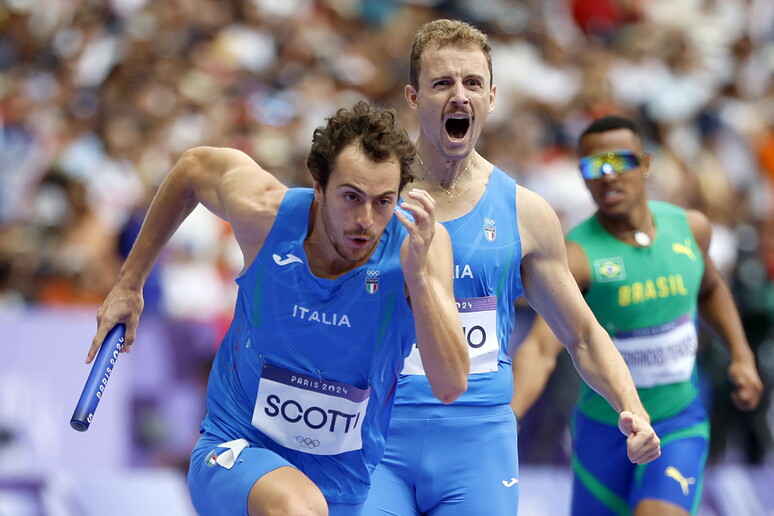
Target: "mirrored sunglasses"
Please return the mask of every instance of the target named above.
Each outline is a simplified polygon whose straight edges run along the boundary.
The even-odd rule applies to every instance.
[[[613,152],[605,152],[584,157],[579,160],[579,166],[582,177],[586,180],[594,180],[602,178],[603,175],[616,174],[621,174],[640,166],[640,159],[639,155],[630,151],[617,151]]]

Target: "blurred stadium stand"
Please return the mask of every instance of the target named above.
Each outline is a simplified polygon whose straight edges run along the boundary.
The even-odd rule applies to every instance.
[[[646,129],[647,146],[654,156],[650,196],[706,212],[716,228],[711,253],[732,286],[767,389],[759,410],[744,415],[728,404],[727,354],[706,334],[700,359],[705,399],[712,415],[713,435],[702,516],[774,515],[771,396],[774,372],[774,3],[769,0],[519,0],[282,0],[105,0],[6,0],[0,3],[0,516],[64,516],[141,514],[190,515],[184,474],[202,413],[207,370],[233,306],[234,275],[242,265],[227,226],[198,209],[168,246],[146,285],[146,308],[134,353],[122,356],[91,428],[82,435],[69,428],[68,421],[90,368],[82,363],[95,327],[94,314],[131,245],[154,190],[184,148],[199,145],[231,146],[244,150],[290,185],[308,185],[305,161],[313,128],[336,109],[363,97],[393,108],[412,134],[417,125],[403,98],[410,41],[418,25],[437,17],[465,18],[491,35],[497,102],[478,147],[483,155],[552,203],[567,230],[593,209],[576,170],[572,143],[590,117],[616,110],[637,118]],[[562,515],[570,495],[566,424],[578,380],[571,365],[561,362],[545,394],[521,424],[522,515]]]

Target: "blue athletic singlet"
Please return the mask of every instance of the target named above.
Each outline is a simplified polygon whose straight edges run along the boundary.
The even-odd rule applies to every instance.
[[[459,218],[442,223],[449,233],[454,253],[455,272],[454,291],[467,340],[471,361],[471,374],[468,380],[468,389],[451,405],[446,405],[451,412],[459,405],[477,405],[490,406],[510,403],[513,393],[511,360],[507,352],[507,345],[513,326],[515,315],[514,301],[523,294],[520,272],[521,254],[521,242],[516,220],[516,182],[495,166],[483,196],[469,213]],[[416,347],[414,347],[401,374],[394,409],[397,413],[405,405],[423,405],[444,406],[432,393],[430,385],[423,372]]]
[[[515,514],[518,503],[518,466],[516,422],[509,404],[513,394],[512,367],[507,348],[515,317],[514,301],[523,294],[520,274],[521,242],[517,222],[515,181],[495,166],[482,198],[467,215],[443,223],[450,235],[454,254],[455,272],[454,291],[470,353],[471,365],[467,391],[452,404],[446,406],[434,397],[415,346],[406,361],[399,382],[385,457],[375,471],[364,515],[398,514],[405,516],[423,513],[432,509],[434,514]]]
[[[407,232],[395,216],[391,219],[378,246],[367,263],[333,280],[317,278],[309,270],[303,245],[307,232],[313,193],[311,189],[290,189],[286,194],[274,224],[257,258],[236,281],[239,287],[234,319],[214,360],[207,390],[207,414],[201,426],[202,434],[226,442],[243,438],[251,446],[246,450],[263,449],[274,452],[305,473],[318,486],[330,503],[357,504],[365,499],[371,472],[382,456],[395,385],[402,362],[414,340],[413,317],[405,297],[399,250]],[[217,456],[193,454],[198,469],[220,468]]]

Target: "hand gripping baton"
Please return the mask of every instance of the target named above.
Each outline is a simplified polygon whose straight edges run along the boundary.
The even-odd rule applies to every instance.
[[[111,329],[100,347],[85,385],[70,422],[70,426],[77,431],[85,432],[91,423],[97,406],[101,399],[120,352],[124,344],[125,332],[125,326],[122,322]]]

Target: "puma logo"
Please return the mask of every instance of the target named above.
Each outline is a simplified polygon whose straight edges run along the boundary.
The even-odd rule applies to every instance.
[[[679,470],[672,466],[668,466],[665,471],[665,475],[673,479],[679,483],[683,494],[688,497],[689,491],[689,486],[696,483],[695,477],[685,478]]]
[[[686,239],[684,244],[676,243],[672,243],[672,251],[676,254],[683,254],[689,257],[692,261],[696,261],[696,257],[693,251],[690,246],[690,242],[689,239]]]
[[[518,479],[512,477],[510,480],[511,481],[502,480],[502,484],[506,487],[510,488],[511,487],[517,483],[518,483]]]
[[[292,254],[286,254],[286,258],[282,259],[279,255],[273,253],[272,257],[274,261],[277,265],[284,266],[293,263],[302,263],[302,259]]]

